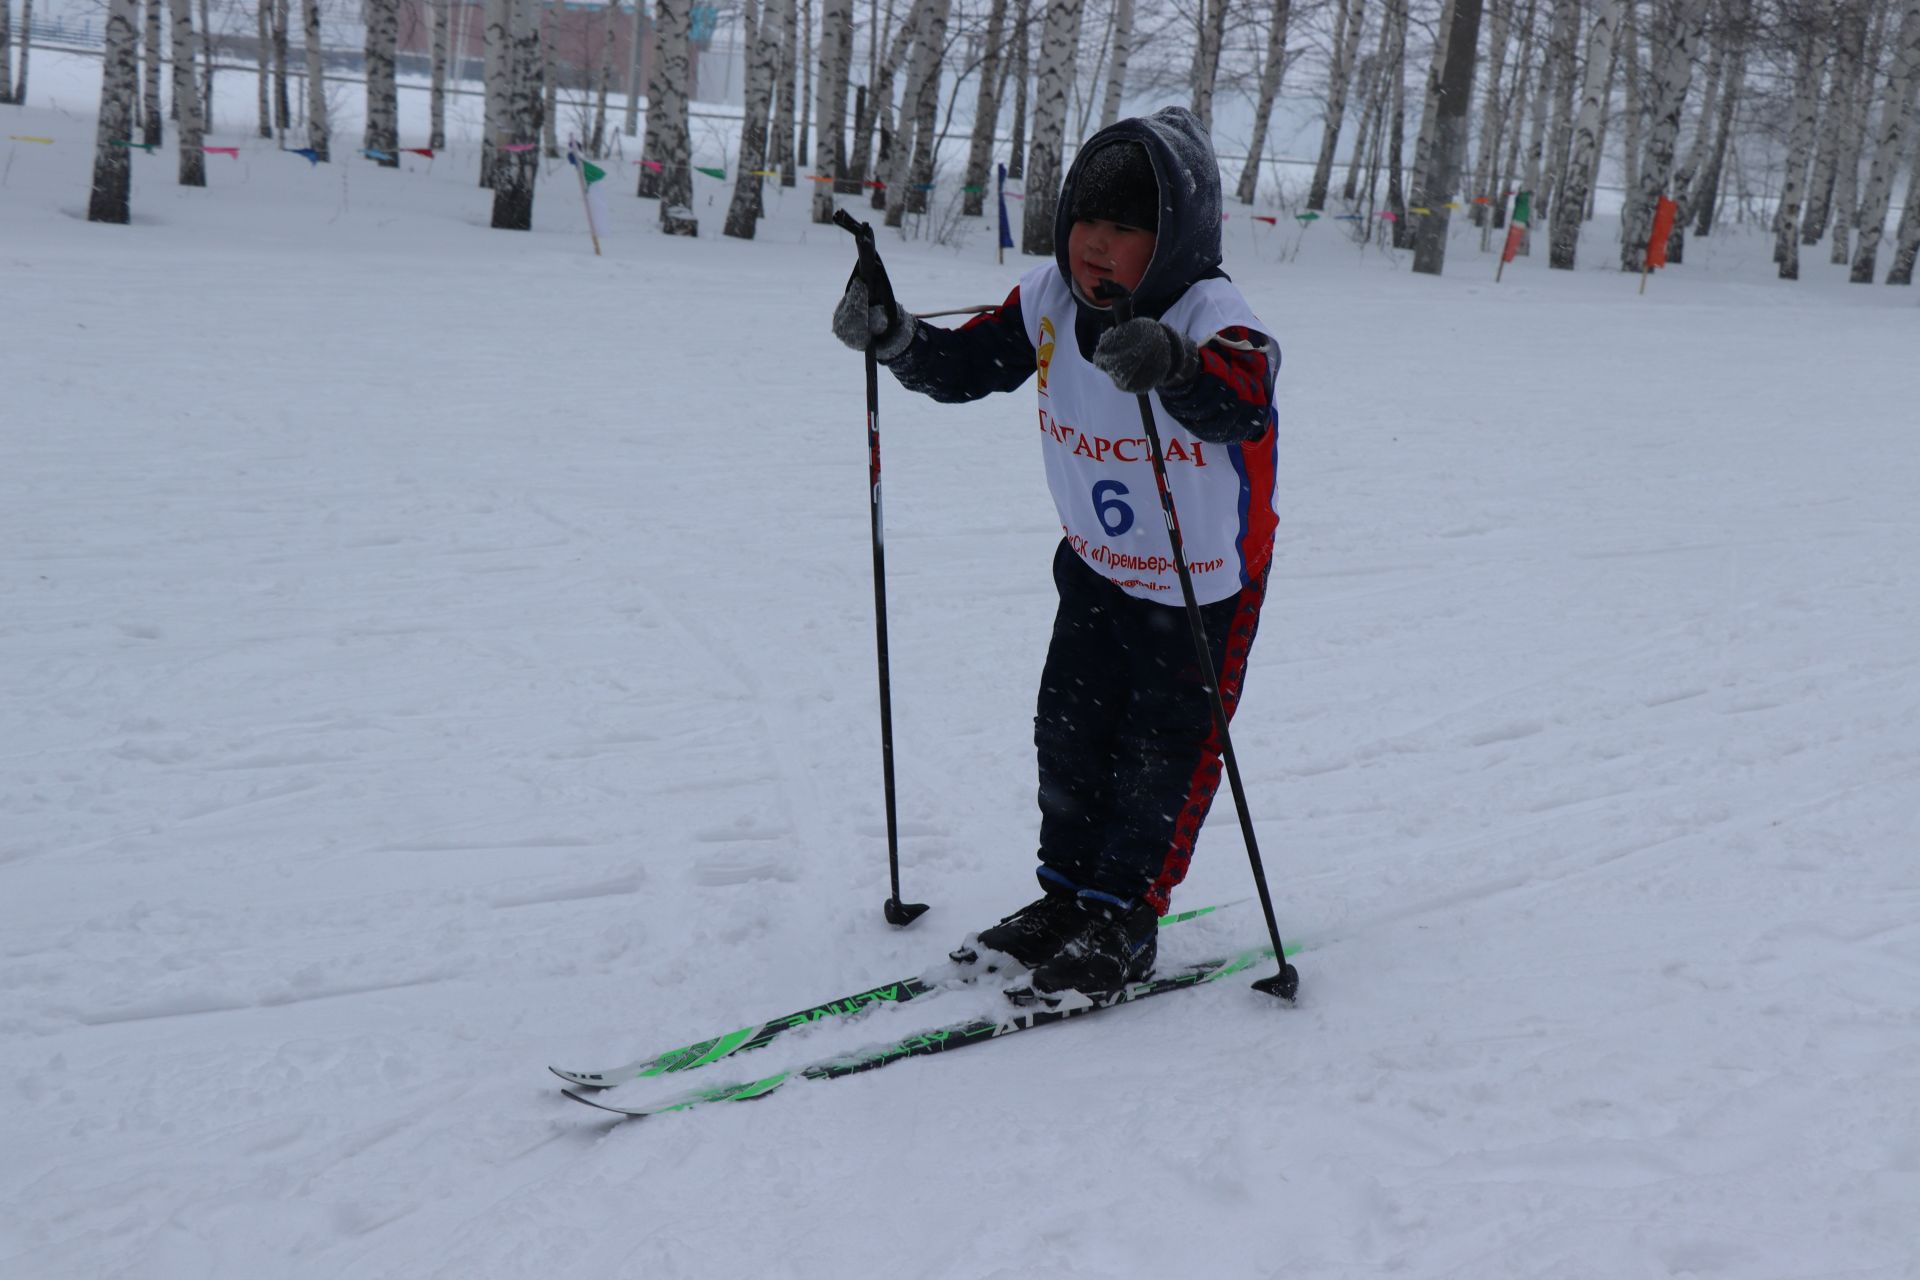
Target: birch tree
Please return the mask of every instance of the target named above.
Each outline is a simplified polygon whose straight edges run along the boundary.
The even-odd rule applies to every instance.
[[[1697,183],[1695,205],[1695,235],[1703,237],[1708,235],[1714,223],[1730,143],[1735,108],[1743,92],[1747,49],[1751,34],[1745,21],[1730,25],[1727,37],[1732,43],[1728,56],[1728,64],[1713,126],[1713,139]]]
[[[272,86],[273,3],[269,0],[260,0],[256,5],[257,64],[258,74],[257,96],[258,118],[258,137],[269,138],[273,137]]]
[[[1497,2],[1492,11],[1487,54],[1488,65],[1480,119],[1480,142],[1473,170],[1472,189],[1476,197],[1491,193],[1501,132],[1500,126],[1504,103],[1503,91],[1507,49],[1511,38],[1512,5]],[[1490,221],[1493,204],[1476,204],[1470,210],[1473,223],[1484,227]]]
[[[1781,195],[1774,219],[1775,244],[1774,255],[1780,279],[1795,280],[1799,273],[1797,227],[1806,188],[1807,174],[1817,121],[1821,70],[1820,31],[1811,21],[1800,24],[1790,133]]]
[[[799,60],[798,20],[786,24],[782,49],[780,72],[776,86],[771,147],[771,167],[779,170],[782,187],[797,186],[794,140],[796,121],[796,84]],[[653,93],[654,75],[649,75],[649,94]],[[650,109],[649,136],[654,136]],[[658,50],[656,45],[656,66],[658,62]]]
[[[177,118],[178,164],[178,182],[180,186],[202,187],[206,186],[204,140],[201,110],[202,103],[195,71],[196,58],[191,0],[170,0],[170,13],[173,72],[172,95]]]
[[[305,55],[307,74],[308,106],[308,144],[319,162],[330,161],[328,111],[324,78],[324,57],[319,0],[303,0],[303,15],[306,49]]]
[[[433,28],[432,34],[429,147],[438,151],[446,146],[445,123],[446,93],[450,51],[450,0],[431,0]],[[618,6],[609,6],[616,13]]]
[[[1205,130],[1211,132],[1214,91],[1219,69],[1229,0],[1199,0],[1200,5],[1195,54],[1191,77],[1193,85],[1191,109]]]
[[[895,228],[901,225],[909,207],[924,208],[924,192],[916,189],[931,176],[917,172],[916,160],[925,152],[930,167],[931,130],[937,105],[938,77],[950,0],[917,0],[913,17],[914,41],[897,127],[894,133],[888,167],[884,176],[887,198],[884,223]]]
[[[1428,105],[1435,111],[1435,126],[1424,191],[1415,196],[1429,211],[1415,221],[1413,271],[1437,276],[1443,272],[1450,215],[1448,205],[1457,191],[1466,153],[1469,114],[1476,64],[1482,0],[1449,0],[1442,20],[1446,27],[1445,56],[1437,98]]]
[[[649,118],[659,115],[659,161],[662,166],[659,206],[660,223],[663,234],[697,236],[698,225],[692,210],[692,181],[688,89],[690,78],[689,30],[691,11],[690,0],[655,0],[655,19],[657,30],[657,56],[662,69],[660,101],[649,100]]]
[[[29,74],[29,67],[32,44],[31,38],[33,7],[33,0],[22,0],[21,11],[21,30],[19,46],[19,66],[17,78],[14,82],[12,101],[22,105],[26,105]],[[5,78],[0,76],[0,88],[4,88]]]
[[[0,104],[11,104],[14,100],[11,60],[12,34],[11,29],[11,0],[0,0]]]
[[[1115,0],[1112,19],[1112,43],[1099,126],[1103,128],[1118,122],[1126,87],[1128,70],[1135,38],[1135,0]],[[1277,0],[1283,8],[1288,0]]]
[[[1068,96],[1074,77],[1083,0],[1050,0],[1047,6],[1034,99],[1034,117],[1023,214],[1022,247],[1024,253],[1045,256],[1053,254],[1055,246],[1054,224],[1063,176],[1063,136]]]
[[[735,176],[735,188],[723,228],[724,235],[749,240],[755,237],[761,205],[759,171],[766,169],[767,125],[778,73],[778,57],[793,0],[765,0],[747,63],[743,122]]]
[[[633,15],[626,83],[626,105],[623,123],[623,134],[629,138],[638,134],[638,110],[644,43],[648,30],[640,0],[634,0]]]
[[[1916,91],[1920,91],[1920,0],[1905,0],[1899,29],[1895,40],[1879,139],[1860,206],[1859,235],[1850,273],[1852,283],[1871,283],[1879,244],[1890,208],[1892,181],[1906,142]]]
[[[664,181],[664,159],[661,153],[660,130],[664,117],[660,107],[666,95],[664,59],[662,55],[662,13],[656,5],[647,24],[650,55],[646,63],[646,87],[647,109],[642,144],[637,193],[640,198],[659,198]],[[776,152],[776,159],[791,165],[791,118],[788,114],[788,152],[783,156]],[[787,34],[789,54],[792,46],[793,33],[789,27]],[[641,4],[636,0],[636,15],[641,12]],[[791,100],[790,94],[786,102],[790,112]]]
[[[821,60],[816,108],[817,136],[814,156],[816,180],[811,213],[815,224],[831,224],[835,208],[836,183],[847,167],[846,115],[847,87],[851,72],[853,20],[853,0],[824,0],[822,14]]]
[[[1842,153],[1837,161],[1830,252],[1830,265],[1845,266],[1851,261],[1851,234],[1857,222],[1860,160],[1868,140],[1868,120],[1876,69],[1885,35],[1886,6],[1874,4],[1871,22],[1871,35],[1864,39],[1862,53],[1846,105],[1847,118],[1841,129]]]
[[[144,13],[144,50],[140,120],[142,141],[148,147],[158,146],[163,140],[161,101],[161,68],[163,60],[162,45],[162,14],[165,0],[147,0]]]
[[[992,161],[994,138],[999,112],[1000,70],[1003,54],[1002,47],[1008,0],[992,0],[988,20],[967,163],[963,178],[962,216],[977,217],[983,213],[985,190]],[[1130,5],[1131,0],[1121,0]]]
[[[129,145],[137,94],[138,0],[110,0],[106,21],[100,105],[96,131],[96,143],[88,221],[121,224],[130,222],[131,149]]]
[[[271,0],[274,14],[273,54],[274,66],[274,113],[276,130],[284,131],[292,127],[292,111],[290,61],[291,0]]]
[[[1324,212],[1338,138],[1343,124],[1346,103],[1364,21],[1364,0],[1341,0],[1337,13],[1322,140],[1307,199],[1307,209]]]
[[[380,153],[376,162],[386,168],[398,168],[398,99],[395,61],[399,16],[399,0],[364,0],[365,26],[365,58],[367,113],[363,145],[366,150]]]
[[[501,134],[494,158],[492,187],[494,195],[491,225],[494,229],[531,230],[538,164],[540,64],[538,0],[507,0],[503,17],[503,42],[499,53],[505,90]]]
[[[1909,174],[1907,195],[1896,236],[1895,256],[1886,280],[1887,284],[1911,285],[1916,259],[1920,254],[1920,149],[1916,149],[1913,166]]]
[[[1573,117],[1583,82],[1576,74],[1576,47],[1578,43],[1580,8],[1579,0],[1556,0],[1548,54],[1553,66],[1552,116],[1547,130],[1546,158],[1540,185],[1535,193],[1536,206],[1544,212],[1556,205],[1566,157],[1570,150]]]
[[[600,54],[594,80],[594,108],[588,146],[589,154],[597,160],[605,155],[607,143],[608,104],[614,71],[614,63],[620,8],[616,0],[610,0],[606,7],[606,17],[601,33]],[[748,27],[752,28],[750,9]]]
[[[1273,0],[1269,18],[1267,39],[1262,64],[1248,155],[1238,182],[1236,197],[1241,203],[1251,205],[1255,200],[1262,153],[1265,149],[1272,111],[1283,79],[1286,63],[1286,42],[1291,10],[1291,0]],[[1132,0],[1124,0],[1130,12]]]
[[[1709,0],[1675,0],[1672,29],[1663,30],[1654,43],[1652,120],[1639,170],[1637,189],[1628,192],[1622,215],[1622,270],[1635,273],[1642,271],[1647,240],[1659,197],[1666,191],[1672,172],[1680,122],[1691,78],[1692,54],[1704,25]]]
[[[1579,233],[1584,217],[1597,158],[1598,128],[1605,106],[1605,87],[1622,7],[1622,0],[1604,0],[1589,32],[1578,114],[1572,126],[1571,152],[1560,193],[1552,205],[1549,258],[1551,267],[1571,271],[1575,265]]]
[[[1015,53],[1012,73],[1015,84],[1015,101],[1009,153],[1008,176],[1024,180],[1029,130],[1029,99],[1031,79],[1031,52],[1032,30],[1030,0],[1018,0],[1020,17],[1016,29]]]
[[[1845,146],[1843,137],[1851,120],[1850,106],[1866,36],[1866,15],[1860,4],[1842,0],[1833,14],[1834,46],[1825,107],[1821,114],[1814,163],[1800,234],[1803,245],[1815,245],[1823,236],[1832,213],[1841,152]]]

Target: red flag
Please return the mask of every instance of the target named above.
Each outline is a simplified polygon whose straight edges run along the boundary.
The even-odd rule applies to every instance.
[[[1501,261],[1503,265],[1513,260],[1530,227],[1530,192],[1522,191],[1516,194],[1510,218],[1508,235],[1502,251]]]
[[[1646,266],[1649,270],[1666,266],[1667,258],[1667,245],[1673,230],[1677,212],[1677,203],[1664,196],[1660,196],[1646,252]]]

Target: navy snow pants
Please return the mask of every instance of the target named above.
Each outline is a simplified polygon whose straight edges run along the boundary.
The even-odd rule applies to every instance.
[[[1035,728],[1039,782],[1041,883],[1051,891],[1073,889],[1125,902],[1144,897],[1161,914],[1190,864],[1194,843],[1221,780],[1221,758],[1203,675],[1196,661],[1191,626],[1178,596],[1169,604],[1132,597],[1084,564],[1063,539],[1052,566],[1060,600],[1038,695]],[[1229,717],[1239,698],[1265,592],[1265,574],[1233,596],[1200,609]]]

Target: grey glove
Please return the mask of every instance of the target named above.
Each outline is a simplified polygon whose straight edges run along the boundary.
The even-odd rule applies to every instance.
[[[871,348],[878,362],[886,363],[900,354],[911,343],[917,321],[910,315],[901,310],[890,324],[886,306],[870,305],[866,284],[855,275],[834,312],[832,330],[842,343],[854,350],[864,351]]]
[[[1138,316],[1108,329],[1101,337],[1091,358],[1095,366],[1108,374],[1120,391],[1140,395],[1157,388],[1184,384],[1196,377],[1200,367],[1197,346],[1190,338],[1159,321]]]

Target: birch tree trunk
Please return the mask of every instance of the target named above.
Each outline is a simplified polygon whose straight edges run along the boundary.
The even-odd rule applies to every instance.
[[[12,48],[11,7],[10,0],[0,0],[0,105],[14,102],[14,83],[11,65]],[[27,19],[23,17],[23,29]]]
[[[324,56],[320,10],[318,0],[303,0],[303,16],[306,46],[305,56],[307,75],[308,107],[308,144],[321,162],[330,162],[328,110],[324,77]]]
[[[1055,246],[1054,224],[1063,176],[1063,134],[1067,100],[1074,76],[1083,0],[1050,0],[1047,6],[1035,96],[1034,123],[1023,213],[1022,252],[1045,256],[1053,254]]]
[[[647,23],[650,54],[646,66],[646,86],[647,108],[642,144],[640,171],[637,192],[639,198],[659,198],[663,188],[665,159],[661,153],[660,129],[664,116],[660,108],[666,95],[664,82],[665,62],[663,55],[662,13],[656,3]],[[791,165],[791,118],[789,114],[787,141],[789,150],[784,157],[776,156]],[[787,36],[790,51],[793,34],[790,27]],[[636,0],[636,13],[640,13],[640,3]]]
[[[1621,37],[1624,73],[1623,150],[1623,211],[1639,188],[1639,176],[1646,121],[1645,84],[1641,62],[1638,12],[1643,0],[1627,0],[1622,19]]]
[[[273,28],[273,6],[270,0],[259,0],[256,6],[256,22],[258,89],[257,96],[258,118],[258,137],[271,139],[273,132],[271,83],[271,67]]]
[[[399,0],[364,0],[366,29],[365,60],[367,111],[364,146],[367,150],[381,152],[380,167],[398,168],[398,99],[395,62],[399,14]]]
[[[767,124],[778,73],[778,58],[792,0],[766,0],[747,64],[743,123],[735,177],[735,188],[723,229],[723,235],[749,240],[755,237],[761,204],[760,191],[763,178],[757,173],[766,169]]]
[[[1032,32],[1030,0],[1018,0],[1020,17],[1016,32],[1015,56],[1012,73],[1015,81],[1015,102],[1007,176],[1024,181],[1029,130],[1029,98],[1031,75],[1030,57]]]
[[[634,0],[633,14],[626,85],[626,104],[622,132],[629,138],[638,134],[638,110],[644,47],[650,29],[644,18],[640,0]]]
[[[213,87],[216,66],[215,45],[209,7],[209,0],[198,0],[200,18],[199,33],[201,41],[201,58],[205,73],[197,87],[201,100],[199,116],[203,130],[211,125],[214,104]]]
[[[1807,172],[1817,123],[1821,69],[1820,32],[1812,22],[1802,24],[1796,63],[1795,88],[1791,114],[1792,121],[1780,201],[1774,219],[1775,246],[1773,259],[1779,264],[1778,275],[1783,280],[1798,280],[1799,271],[1797,227],[1806,190]]]
[[[1800,230],[1802,245],[1815,245],[1825,233],[1831,215],[1845,133],[1851,121],[1850,105],[1866,35],[1866,14],[1859,4],[1842,2],[1834,16],[1834,48],[1825,109],[1822,115],[1806,207]]]
[[[918,25],[920,10],[917,2],[893,35],[886,55],[879,65],[872,101],[875,127],[878,134],[878,153],[874,166],[875,182],[870,203],[873,209],[883,211],[888,207],[889,189],[898,143],[892,106],[893,84],[912,44]]]
[[[503,126],[494,159],[492,227],[496,229],[531,230],[538,160],[539,127],[540,52],[538,0],[507,0],[500,58],[505,88]]]
[[[19,68],[13,91],[12,102],[22,105],[27,103],[30,57],[32,45],[31,37],[33,8],[33,0],[22,0],[21,11],[21,32],[19,42]]]
[[[1483,0],[1449,0],[1445,59],[1437,102],[1433,149],[1429,159],[1423,202],[1430,212],[1416,221],[1414,232],[1413,271],[1437,276],[1443,272],[1451,211],[1446,207],[1457,193],[1468,141],[1468,122],[1477,57],[1477,48]]]
[[[799,0],[801,44],[799,67],[801,79],[797,103],[799,113],[796,158],[798,168],[810,167],[810,138],[814,105],[814,62],[812,8],[812,0]]]
[[[1920,0],[1905,0],[1900,26],[1895,41],[1880,136],[1860,206],[1859,238],[1849,275],[1852,283],[1871,283],[1879,244],[1890,207],[1892,179],[1901,157],[1913,110],[1916,90],[1920,88]]]
[[[796,118],[796,84],[799,60],[798,4],[795,0],[795,20],[786,24],[781,57],[780,74],[776,85],[771,148],[772,167],[779,170],[782,188],[798,185],[794,145]],[[653,79],[649,76],[650,92]]]
[[[559,159],[561,154],[557,134],[558,104],[558,82],[556,48],[557,33],[556,28],[557,19],[542,5],[538,14],[539,56],[537,63],[539,70],[542,107],[538,118],[544,153],[548,159]]]
[[[619,6],[616,0],[607,5],[606,20],[602,28],[600,51],[594,83],[594,110],[588,143],[588,154],[595,159],[603,158],[607,143],[607,111],[614,69],[614,54],[616,46]],[[752,25],[749,11],[749,30]]]
[[[445,123],[446,88],[448,76],[451,0],[431,0],[433,26],[432,31],[432,56],[430,102],[430,129],[428,146],[436,151],[446,147]]]
[[[1872,31],[1865,43],[1848,104],[1848,118],[1842,128],[1843,152],[1837,165],[1834,201],[1836,207],[1830,250],[1830,264],[1838,266],[1849,264],[1851,259],[1851,235],[1857,224],[1861,157],[1869,142],[1869,116],[1877,67],[1883,48],[1888,10],[1885,5],[1872,4]]]
[[[1665,192],[1672,173],[1679,125],[1691,79],[1691,56],[1703,30],[1709,0],[1675,0],[1673,29],[1663,31],[1654,53],[1652,120],[1641,164],[1638,189],[1628,192],[1622,215],[1622,270],[1635,273],[1642,271],[1647,240],[1659,196]]]
[[[1543,214],[1557,206],[1557,196],[1566,154],[1570,148],[1571,124],[1576,88],[1575,48],[1579,33],[1580,0],[1556,0],[1547,56],[1553,65],[1554,91],[1551,102],[1551,117],[1546,136],[1546,150],[1541,182],[1534,192],[1535,205]]]
[[[913,50],[901,102],[899,121],[893,137],[889,163],[884,178],[887,196],[884,224],[899,228],[908,209],[918,212],[925,210],[924,192],[914,188],[925,180],[918,171],[920,154],[929,148],[934,113],[937,108],[937,80],[950,0],[918,0],[910,24],[913,29]]]
[[[1751,36],[1743,24],[1728,34],[1734,44],[1729,53],[1728,64],[1714,125],[1714,138],[1697,185],[1695,235],[1706,237],[1714,224],[1730,141],[1734,113],[1743,88],[1747,42]]]
[[[1472,188],[1475,199],[1492,195],[1504,107],[1503,95],[1507,48],[1511,37],[1512,6],[1498,2],[1493,8],[1488,45],[1488,65],[1480,123],[1480,143],[1473,171]],[[1490,223],[1494,204],[1475,204],[1470,208],[1474,225],[1485,227]]]
[[[662,68],[660,102],[649,102],[649,117],[660,116],[658,135],[661,161],[660,222],[662,234],[696,236],[699,228],[692,209],[693,194],[688,93],[690,64],[689,35],[691,0],[655,0],[655,19],[658,34],[657,55]]]
[[[1695,199],[1694,180],[1702,165],[1727,70],[1730,39],[1724,24],[1714,33],[1697,127],[1684,160],[1678,164],[1670,181],[1671,197],[1676,206],[1676,215],[1666,248],[1668,265],[1678,265],[1684,261],[1686,230],[1692,217]]]
[[[1359,42],[1364,24],[1364,0],[1345,0],[1337,12],[1332,64],[1329,69],[1329,83],[1322,141],[1307,200],[1307,210],[1324,212],[1338,138],[1343,124],[1344,113]]]
[[[977,217],[983,214],[985,190],[992,158],[993,144],[999,112],[1000,71],[1007,6],[1006,0],[993,0],[990,8],[966,168],[964,172],[962,214],[966,217]],[[1131,0],[1120,0],[1130,6]]]
[[[1429,186],[1435,154],[1443,78],[1453,24],[1456,0],[1444,0],[1427,69],[1421,126],[1416,139],[1414,160],[1411,174],[1410,211],[1412,217],[1396,240],[1396,247],[1413,248],[1417,229],[1412,223],[1427,216],[1423,211],[1429,208]]]
[[[1501,162],[1496,152],[1496,166],[1488,186],[1495,198],[1492,222],[1494,228],[1504,228],[1507,216],[1507,197],[1515,186],[1521,155],[1521,140],[1525,125],[1534,65],[1531,48],[1539,5],[1533,0],[1529,0],[1515,44],[1516,64],[1511,87],[1502,102],[1500,124],[1505,160]]]
[[[275,128],[283,134],[292,125],[292,106],[290,84],[290,50],[291,0],[271,0],[274,16],[274,104]]]
[[[1385,80],[1383,76],[1384,59],[1377,50],[1374,55],[1361,59],[1356,73],[1362,110],[1358,127],[1352,144],[1346,176],[1342,189],[1342,200],[1350,206],[1356,199],[1361,170],[1370,142],[1384,113]],[[1382,22],[1381,46],[1385,45],[1389,39]]]
[[[1530,123],[1527,135],[1525,160],[1521,189],[1531,191],[1535,209],[1545,204],[1546,192],[1544,186],[1547,129],[1556,88],[1555,78],[1558,68],[1552,54],[1554,39],[1553,29],[1550,25],[1541,45],[1541,64],[1530,109]],[[1523,252],[1531,252],[1531,229]]]
[[[197,79],[192,0],[169,0],[170,10],[173,75],[172,91],[178,130],[178,182],[180,186],[205,187],[204,129],[202,124],[200,86]]]
[[[1896,236],[1895,256],[1886,280],[1887,284],[1911,285],[1916,259],[1920,254],[1920,149],[1916,149],[1913,164],[1909,174],[1907,196]]]
[[[1388,52],[1390,95],[1390,113],[1386,130],[1388,190],[1386,204],[1394,216],[1391,224],[1397,246],[1402,243],[1400,237],[1408,231],[1407,202],[1403,183],[1404,137],[1406,121],[1406,40],[1410,17],[1408,0],[1389,0],[1386,17],[1394,32],[1392,44]]]
[[[937,133],[936,124],[942,59],[946,46],[951,0],[930,0],[927,32],[930,64],[914,99],[914,142],[907,174],[906,211],[922,215],[929,207],[934,175]]]
[[[106,21],[101,92],[88,220],[124,225],[130,221],[131,134],[138,90],[138,0],[110,0]]]
[[[492,187],[494,166],[499,157],[498,142],[509,133],[509,103],[512,89],[510,52],[512,21],[511,0],[483,0],[483,124],[481,144],[481,187]]]
[[[1204,16],[1200,24],[1193,70],[1193,92],[1191,109],[1206,130],[1211,133],[1213,102],[1227,18],[1229,0],[1201,0]]]
[[[1286,62],[1286,42],[1291,10],[1291,0],[1273,0],[1249,147],[1236,192],[1236,198],[1243,204],[1251,205],[1255,201],[1262,154],[1265,149],[1272,111],[1283,79]],[[1127,6],[1131,17],[1131,0],[1122,0]]]
[[[824,225],[832,222],[838,183],[847,170],[846,109],[847,87],[851,72],[854,10],[852,0],[824,0],[822,8],[821,59],[816,109],[817,135],[814,157],[816,180],[812,204],[813,222]]]
[[[145,11],[145,25],[141,120],[143,144],[150,147],[163,143],[163,130],[161,100],[161,66],[163,61],[162,44],[163,39],[162,14],[165,0],[147,0]]]
[[[1099,127],[1104,128],[1118,121],[1125,93],[1127,74],[1135,37],[1135,0],[1115,0],[1112,27],[1112,45]],[[1283,12],[1289,0],[1275,0]],[[1256,130],[1265,131],[1257,123]]]
[[[1552,268],[1571,270],[1575,267],[1579,232],[1583,222],[1598,155],[1598,127],[1606,106],[1605,88],[1622,8],[1622,0],[1604,0],[1589,33],[1578,115],[1573,125],[1571,152],[1561,192],[1552,206],[1549,259]]]

